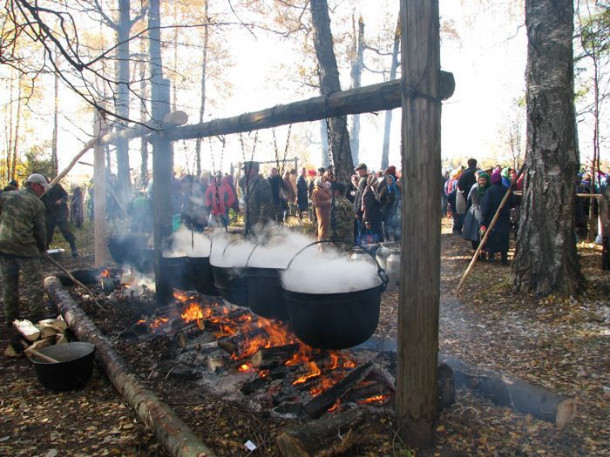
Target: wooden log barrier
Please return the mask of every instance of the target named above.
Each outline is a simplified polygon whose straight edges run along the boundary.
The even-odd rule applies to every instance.
[[[50,299],[58,308],[71,329],[80,340],[87,341],[96,346],[96,358],[115,388],[130,405],[143,423],[153,430],[159,441],[173,457],[215,457],[216,454],[203,443],[199,439],[168,405],[160,400],[152,391],[145,387],[129,369],[120,356],[116,353],[108,339],[104,337],[96,326],[74,301],[68,292],[64,290],[56,277],[46,277],[44,283],[46,291]]]
[[[472,368],[451,356],[439,354],[439,360],[450,366],[453,371],[453,377],[456,388],[465,387],[492,401],[496,405],[505,406],[524,414],[531,414],[535,417],[550,422],[554,422],[561,429],[576,417],[576,404],[575,400],[562,395],[556,394],[545,389],[517,379],[513,379],[491,370],[484,370]]]

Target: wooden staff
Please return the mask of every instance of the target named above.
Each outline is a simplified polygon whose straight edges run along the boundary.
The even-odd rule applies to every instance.
[[[55,359],[44,354],[34,349],[30,348],[27,348],[23,351],[26,353],[34,356],[46,362],[53,363],[59,363],[59,360]]]
[[[457,293],[459,293],[466,279],[474,267],[478,259],[480,253],[496,223],[501,211],[506,204],[516,183],[519,179],[525,169],[525,163],[519,172],[511,183],[487,229],[476,250],[470,263],[458,285],[457,289]]]
[[[53,264],[68,276],[73,282],[87,291],[92,297],[95,304],[103,311],[108,311],[96,300],[96,294],[89,288],[73,276],[68,270],[46,253],[44,253],[43,256],[45,258]]]

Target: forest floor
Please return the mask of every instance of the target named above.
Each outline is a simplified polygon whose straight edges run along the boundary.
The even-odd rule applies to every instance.
[[[510,268],[498,264],[478,263],[459,297],[454,291],[470,260],[470,243],[451,233],[449,221],[443,220],[441,296],[439,339],[440,351],[472,366],[493,370],[513,379],[520,379],[577,400],[577,417],[561,431],[551,423],[495,405],[463,388],[458,390],[455,404],[440,413],[436,427],[436,444],[432,452],[413,451],[399,439],[392,414],[372,415],[359,429],[356,444],[346,455],[355,456],[571,456],[610,456],[610,273],[599,269],[601,252],[599,247],[581,243],[578,250],[582,269],[588,281],[585,293],[576,298],[544,297],[511,294],[509,287]],[[8,358],[3,354],[8,340],[2,331],[0,341],[0,456],[48,457],[63,456],[75,457],[102,456],[165,457],[169,455],[116,392],[100,367],[96,366],[92,380],[83,388],[59,393],[49,391],[40,385],[27,358]],[[193,381],[173,378],[154,372],[158,357],[154,352],[144,357],[137,345],[117,345],[117,350],[141,379],[187,423],[196,435],[220,456],[276,456],[275,438],[282,429],[295,424],[270,418],[268,414],[254,413],[215,395]],[[396,338],[398,293],[387,291],[383,296],[377,336],[389,339]],[[93,260],[90,228],[77,231],[81,258],[62,260],[69,269],[91,267]],[[101,329],[126,328],[127,323],[112,321],[120,312],[99,313],[83,306]],[[250,452],[243,446],[248,439],[257,444],[258,450]],[[53,266],[45,266],[46,275],[59,273]]]

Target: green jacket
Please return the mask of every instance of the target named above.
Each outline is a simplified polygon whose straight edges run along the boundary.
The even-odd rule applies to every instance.
[[[259,174],[248,183],[248,191],[245,198],[246,210],[246,222],[251,229],[255,226],[261,224],[265,224],[274,218],[274,205],[271,187],[268,181]]]
[[[0,253],[25,257],[33,257],[37,256],[46,249],[45,218],[45,206],[33,190],[27,187],[18,191],[6,192],[0,196]]]
[[[352,247],[354,243],[354,219],[355,217],[352,203],[348,201],[346,197],[340,196],[335,198],[335,205],[333,209],[335,213],[334,222],[335,220],[335,227],[331,227],[331,235],[333,240],[342,241],[346,242],[346,245],[341,247],[348,249]]]

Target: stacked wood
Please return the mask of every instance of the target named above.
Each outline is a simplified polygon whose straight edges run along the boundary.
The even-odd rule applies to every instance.
[[[53,344],[61,344],[67,342],[67,338],[65,334],[67,328],[67,324],[61,317],[57,319],[47,319],[39,321],[35,324],[28,320],[15,320],[12,324],[21,337],[20,340],[21,346],[20,351],[24,349],[27,356],[33,351],[37,351]],[[5,351],[5,355],[9,357],[17,357],[21,354],[16,351],[10,344]]]
[[[250,361],[254,367],[261,369],[273,368],[284,363],[292,358],[296,354],[298,353],[300,345],[296,343],[285,345],[259,349],[250,359]]]

